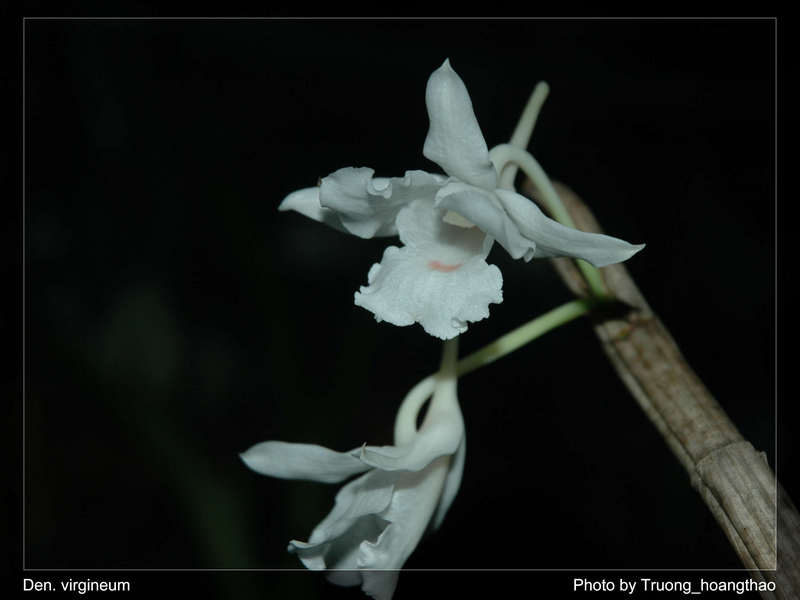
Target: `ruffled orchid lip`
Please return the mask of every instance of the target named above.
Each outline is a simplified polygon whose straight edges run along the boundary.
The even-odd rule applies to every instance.
[[[355,303],[373,312],[377,319],[401,326],[419,322],[427,333],[441,339],[450,339],[467,330],[467,323],[489,317],[489,303],[502,302],[502,275],[497,267],[486,263],[485,257],[491,246],[491,240],[478,228],[463,228],[443,221],[444,211],[434,208],[432,197],[413,201],[399,212],[396,222],[403,247],[390,246],[385,250],[381,262],[370,269],[367,286],[362,286],[355,296]]]

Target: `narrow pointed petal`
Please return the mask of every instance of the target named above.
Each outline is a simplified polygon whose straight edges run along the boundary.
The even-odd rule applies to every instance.
[[[330,210],[337,216],[345,230],[361,238],[397,235],[395,220],[399,211],[410,202],[418,198],[432,198],[444,181],[442,176],[427,173],[423,171],[409,171],[401,178],[373,178],[374,169],[347,167],[339,170],[322,179],[319,191],[319,202],[323,210]]]
[[[426,90],[426,103],[430,124],[423,150],[424,156],[436,163],[450,176],[485,189],[494,189],[497,181],[497,173],[489,158],[488,149],[474,113],[472,103],[464,83],[447,61],[429,77]]]
[[[341,231],[346,231],[341,221],[334,211],[321,206],[319,200],[319,187],[314,187],[310,188],[305,188],[291,193],[282,201],[278,208],[279,211],[284,211],[293,210],[307,217]]]
[[[353,475],[366,471],[369,467],[354,457],[351,452],[336,452],[321,446],[306,444],[295,444],[278,441],[266,441],[253,446],[239,456],[247,466],[258,473],[279,478],[308,480],[326,483],[337,483]]]
[[[435,390],[422,425],[410,443],[402,446],[365,446],[356,452],[361,460],[370,465],[387,471],[420,471],[439,458],[455,454],[464,439],[464,423],[456,395],[456,378],[454,376],[437,381]]]
[[[548,257],[565,256],[584,259],[596,267],[600,267],[625,261],[643,248],[645,244],[635,245],[620,239],[601,234],[585,232],[565,226],[547,216],[529,199],[512,191],[497,189],[496,193],[509,216],[518,227],[521,234],[535,242],[534,257]]]
[[[511,220],[496,194],[462,182],[451,182],[440,189],[435,200],[435,207],[453,211],[467,219],[499,243],[515,259],[524,258],[528,260],[533,256],[535,243],[523,235],[516,223]]]
[[[390,192],[387,185],[376,185],[373,179],[374,169],[347,167],[338,170],[321,180],[319,197],[321,206],[325,209],[334,212],[341,221],[345,230],[361,238],[369,238],[379,235],[393,235],[395,232],[393,224],[397,211],[403,206],[397,206],[389,200]]]

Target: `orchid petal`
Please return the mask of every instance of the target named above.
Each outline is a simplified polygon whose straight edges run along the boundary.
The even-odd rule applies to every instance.
[[[422,425],[417,434],[408,445],[396,446],[365,446],[353,452],[364,462],[377,468],[388,471],[402,470],[407,471],[420,471],[440,457],[455,454],[464,438],[464,423],[456,395],[456,377],[454,375],[438,381]]]
[[[522,258],[528,260],[533,256],[535,243],[521,234],[519,228],[508,216],[496,194],[462,182],[451,182],[440,189],[436,196],[435,203],[436,208],[454,211],[470,221],[496,241],[515,259]]]
[[[432,515],[438,504],[450,457],[440,457],[421,472],[405,472],[399,475],[390,505],[380,516],[389,524],[375,541],[367,539],[359,547],[358,567],[362,569],[400,569],[427,529]],[[365,571],[365,585],[369,571]]]
[[[326,483],[337,483],[355,474],[366,471],[369,467],[352,456],[352,452],[336,452],[318,445],[304,444],[295,444],[278,441],[266,441],[253,446],[239,456],[247,466],[258,473],[279,478],[308,480]]]
[[[389,507],[381,516],[389,523],[375,541],[368,538],[360,545],[357,564],[362,571],[363,583],[362,590],[377,599],[390,599],[396,586],[398,569],[402,567],[424,534],[439,498],[442,483],[447,469],[449,457],[443,457],[420,473],[403,473],[396,486],[396,490]]]
[[[397,585],[400,571],[396,570],[366,570],[361,573],[363,580],[362,591],[371,597],[375,600],[391,600]]]
[[[308,542],[293,540],[289,543],[288,551],[296,553],[306,567],[313,570],[328,570],[327,577],[332,583],[345,586],[362,585],[362,591],[378,600],[390,600],[396,588],[399,571],[422,538],[440,501],[443,484],[448,476],[449,456],[442,456],[419,472],[405,471],[390,473],[374,469],[346,486],[337,495],[334,510],[314,529]]]
[[[331,571],[327,577],[334,583],[348,586],[361,584],[361,578],[357,571],[347,572],[358,568],[359,547],[365,539],[377,539],[387,526],[387,522],[375,515],[366,515],[354,521],[346,532],[335,538],[314,543],[292,540],[288,547],[289,552],[296,553],[306,568],[313,570],[336,569],[341,571]]]
[[[308,542],[291,540],[288,550],[296,553],[307,568],[316,570],[325,569],[356,569],[358,564],[359,547],[365,539],[376,539],[385,528],[388,523],[379,515],[389,508],[393,495],[395,478],[388,474],[377,470],[372,470],[349,483],[338,492],[333,509],[312,532]],[[357,580],[351,580],[347,585],[358,584]]]
[[[319,203],[322,209],[333,211],[346,231],[362,238],[396,235],[395,219],[399,210],[414,199],[427,197],[431,199],[445,180],[442,176],[428,173],[424,171],[408,171],[403,178],[373,178],[374,169],[346,167],[338,170],[321,180],[319,191]]]
[[[485,233],[476,227],[464,227],[450,224],[444,221],[446,210],[436,208],[433,202],[427,199],[412,202],[398,213],[396,223],[400,239],[403,244],[435,255],[438,260],[447,264],[462,263],[476,255],[485,259],[491,247],[487,242]]]
[[[564,256],[584,259],[596,267],[601,267],[626,260],[643,248],[645,244],[635,245],[623,240],[602,234],[584,232],[564,225],[548,217],[529,199],[512,191],[497,189],[496,193],[505,210],[524,236],[535,242],[533,258]]]
[[[337,494],[335,508],[313,531],[308,542],[292,540],[289,545],[289,551],[296,553],[306,567],[314,570],[331,569],[327,576],[333,583],[350,586],[362,583],[363,591],[375,598],[390,599],[396,586],[398,572],[423,536],[438,505],[450,461],[450,456],[441,456],[419,471],[390,472],[373,470],[350,483]]]
[[[278,207],[278,211],[284,211],[293,210],[309,218],[327,225],[341,231],[346,231],[341,221],[335,212],[329,209],[322,207],[319,202],[319,187],[312,187],[298,190],[286,196]]]
[[[392,246],[386,248],[380,263],[373,265],[368,274],[368,286],[363,286],[355,294],[355,304],[373,312],[378,321],[384,320],[395,325],[404,326],[419,322],[428,333],[442,339],[449,339],[465,331],[468,323],[480,320],[489,316],[488,304],[502,302],[502,275],[496,266],[487,264],[480,256],[475,256],[462,263],[450,263],[452,248],[433,245],[422,249],[407,247],[399,248]]]
[[[487,189],[495,189],[497,180],[497,173],[489,157],[487,146],[474,113],[472,103],[464,83],[450,65],[449,60],[445,60],[441,67],[432,73],[426,86],[426,103],[430,124],[423,148],[424,156],[436,163],[449,175],[471,184]]]
[[[329,541],[342,535],[361,517],[380,513],[388,507],[392,497],[396,478],[389,473],[373,469],[342,487],[337,494],[334,507],[331,511],[317,526],[312,532],[309,538],[309,543],[316,544]]]

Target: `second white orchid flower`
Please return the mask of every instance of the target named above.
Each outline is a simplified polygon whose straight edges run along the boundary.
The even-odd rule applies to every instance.
[[[489,317],[489,304],[502,302],[502,276],[498,268],[485,261],[495,240],[515,259],[563,256],[581,258],[598,267],[624,261],[643,247],[609,236],[578,231],[547,217],[531,200],[510,190],[498,188],[498,174],[492,162],[464,83],[447,61],[428,78],[426,102],[430,123],[422,154],[440,166],[447,176],[409,170],[403,178],[375,178],[370,168],[343,168],[322,179],[318,187],[302,189],[284,198],[279,210],[295,210],[311,218],[363,238],[398,235],[403,247],[388,246],[380,263],[373,265],[368,274],[368,284],[355,293],[355,304],[374,312],[376,319],[403,326],[419,322],[428,334],[447,340],[467,330],[467,323]]]
[[[400,570],[428,528],[438,528],[457,493],[462,477],[465,452],[464,425],[456,394],[456,339],[447,344],[439,373],[422,381],[409,393],[399,411],[395,425],[394,446],[363,446],[347,452],[338,452],[316,445],[269,441],[254,445],[240,456],[246,465],[258,473],[275,477],[337,483],[359,473],[365,473],[345,485],[337,494],[334,508],[312,532],[308,542],[292,540],[288,549],[297,554],[306,567],[315,570],[328,569],[327,578],[338,585],[360,585],[366,593],[379,600],[389,600],[393,594]],[[418,410],[433,393],[421,427],[417,430],[416,421]]]

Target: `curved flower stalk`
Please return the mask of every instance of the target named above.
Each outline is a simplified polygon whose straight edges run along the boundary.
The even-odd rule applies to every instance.
[[[270,441],[257,444],[240,455],[246,465],[258,473],[275,477],[337,483],[357,474],[364,474],[345,485],[337,494],[334,508],[312,532],[308,542],[292,540],[287,550],[296,553],[305,566],[314,570],[331,569],[326,576],[335,584],[347,586],[361,585],[364,592],[377,599],[391,599],[396,586],[399,571],[426,531],[440,525],[460,486],[465,454],[464,425],[456,394],[456,339],[446,344],[441,371],[419,383],[407,396],[397,415],[393,446],[364,446],[345,452],[337,452],[320,446]],[[432,393],[432,398],[421,427],[416,429],[417,412]]]
[[[440,166],[447,176],[418,171],[407,171],[404,177],[376,178],[371,168],[343,168],[322,179],[318,187],[302,189],[287,196],[278,209],[298,211],[306,216],[362,238],[398,235],[403,247],[388,246],[380,263],[373,265],[368,274],[368,284],[355,293],[355,304],[374,312],[376,319],[403,326],[419,322],[427,333],[443,339],[450,339],[467,330],[467,323],[489,317],[489,304],[502,302],[502,276],[498,268],[485,262],[495,240],[514,258],[528,261],[534,258],[561,256],[581,258],[598,267],[626,260],[643,247],[609,236],[583,232],[550,219],[529,199],[498,184],[498,174],[490,156],[463,82],[446,60],[428,79],[425,97],[430,123],[422,154]]]

